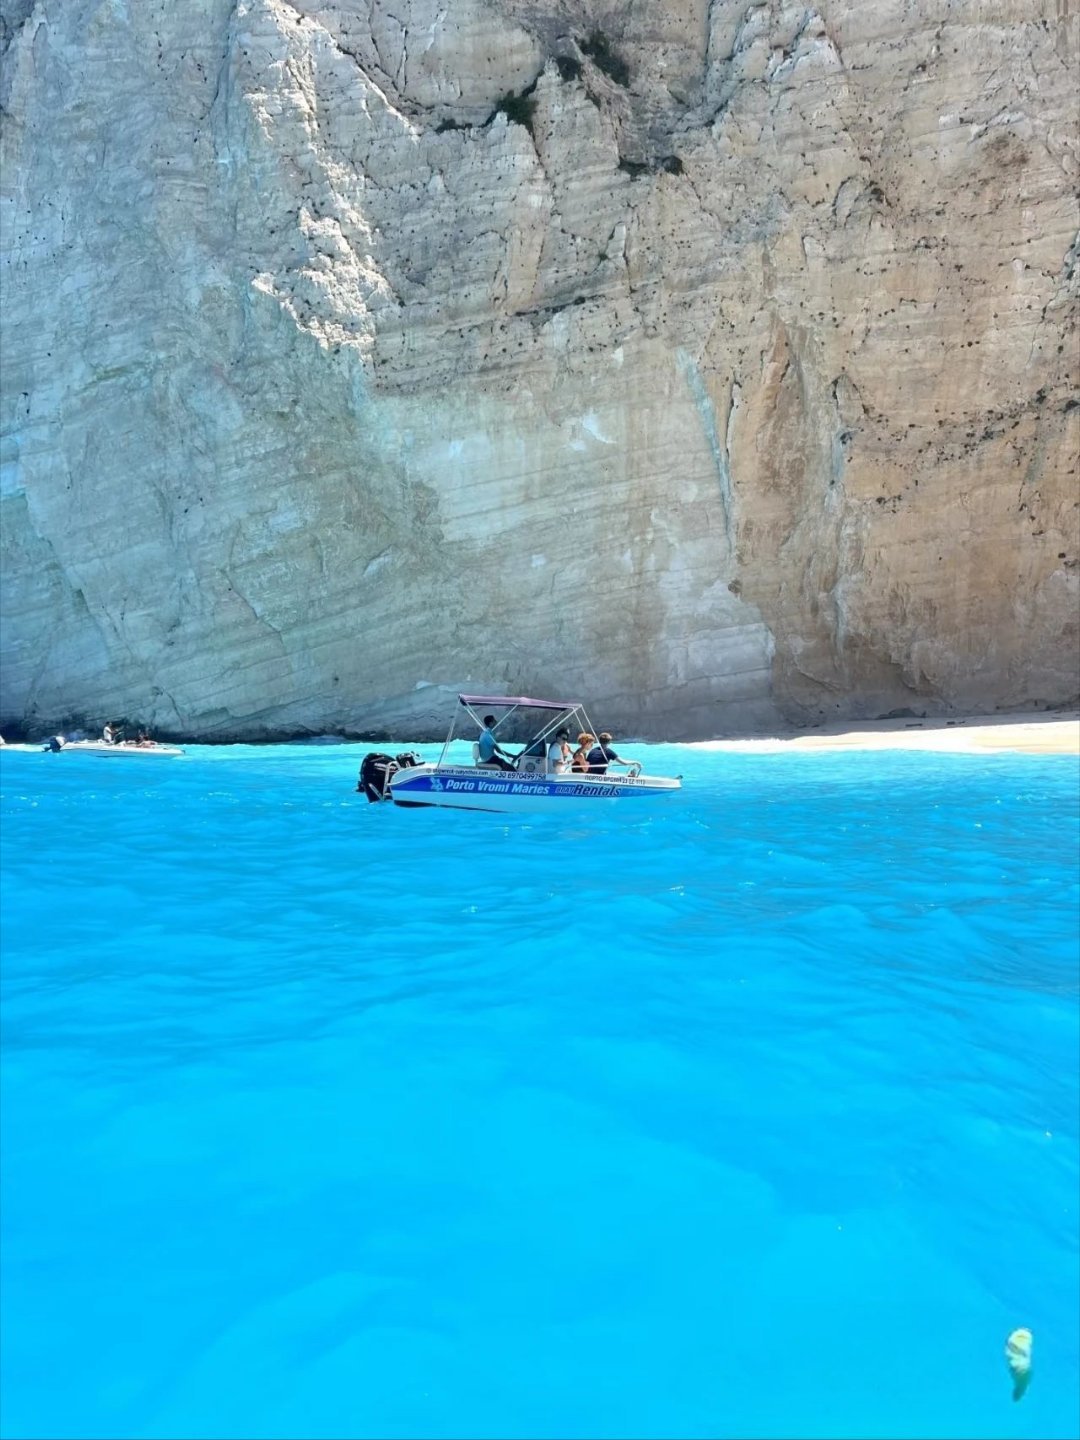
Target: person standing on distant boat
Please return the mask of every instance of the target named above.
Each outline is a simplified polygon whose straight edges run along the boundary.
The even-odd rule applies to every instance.
[[[123,732],[122,727],[117,723],[113,722],[109,722],[105,724],[103,731],[103,739],[106,744],[113,745],[121,743],[123,736]]]
[[[612,735],[608,732],[601,732],[599,736],[599,742],[594,748],[590,750],[587,757],[589,774],[605,774],[610,763],[629,766],[639,763],[619,757],[612,747]]]
[[[485,765],[493,765],[504,770],[511,771],[516,767],[505,757],[506,753],[495,739],[494,731],[497,721],[493,715],[486,715],[484,719],[478,742],[479,763]]]

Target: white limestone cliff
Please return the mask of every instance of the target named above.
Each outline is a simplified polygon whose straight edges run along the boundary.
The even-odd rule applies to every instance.
[[[823,1],[661,0],[633,6],[530,0],[94,0],[2,0],[0,81],[2,565],[0,725],[34,733],[118,714],[191,739],[339,732],[441,733],[455,686],[566,693],[620,732],[679,738],[900,710],[1010,709],[1072,701],[1078,682],[1077,78],[1080,48],[1078,0]]]

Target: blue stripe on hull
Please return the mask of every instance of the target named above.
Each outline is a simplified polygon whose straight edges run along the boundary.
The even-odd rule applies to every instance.
[[[631,777],[601,776],[558,778],[453,766],[439,768],[425,766],[395,774],[390,787],[390,796],[395,804],[410,808],[448,808],[496,813],[506,813],[576,807],[609,800],[669,794],[678,790],[678,782],[655,783],[653,776],[641,781]]]

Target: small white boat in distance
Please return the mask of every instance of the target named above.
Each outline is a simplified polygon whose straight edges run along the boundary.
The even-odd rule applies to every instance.
[[[64,736],[54,736],[41,748],[50,753],[75,753],[106,758],[159,757],[178,757],[186,754],[182,748],[153,741],[125,741],[85,740],[67,741]]]
[[[362,782],[371,799],[389,799],[403,807],[434,807],[516,813],[538,812],[565,813],[567,807],[624,801],[638,803],[680,791],[682,778],[642,775],[639,764],[629,763],[624,774],[609,774],[607,765],[584,772],[574,771],[548,755],[552,740],[565,728],[596,735],[581,703],[520,697],[460,695],[439,761],[432,763],[406,763],[392,762],[383,777],[381,794]],[[484,713],[498,714],[496,731],[518,711],[540,711],[540,727],[507,768],[480,761],[478,745],[473,744],[473,764],[450,763],[446,757],[457,726],[467,717],[482,731]]]

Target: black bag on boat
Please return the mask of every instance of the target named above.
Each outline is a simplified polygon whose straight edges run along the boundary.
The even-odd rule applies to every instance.
[[[362,762],[356,790],[366,793],[370,804],[389,799],[389,781],[400,767],[399,762],[387,753],[373,752],[365,756]]]
[[[396,761],[397,767],[401,769],[412,768],[423,763],[421,755],[415,751],[412,750],[400,753],[396,757]]]

